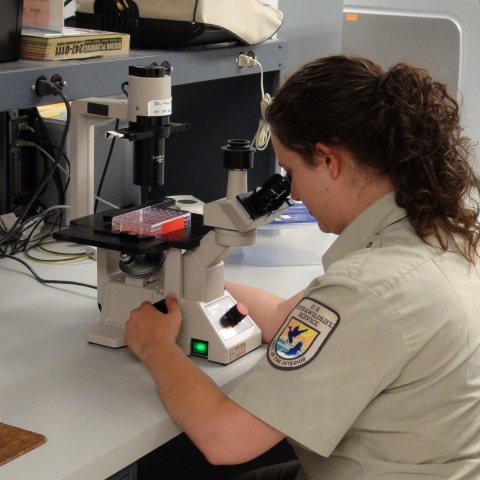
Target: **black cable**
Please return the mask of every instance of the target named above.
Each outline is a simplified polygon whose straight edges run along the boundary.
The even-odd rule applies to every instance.
[[[115,143],[116,137],[114,137],[111,143],[109,151],[100,182],[97,192],[97,197],[100,197],[106,175],[112,155],[113,150]],[[94,213],[96,213],[98,206],[99,200],[97,199],[95,200],[94,209]],[[119,119],[117,119],[115,125],[114,130],[117,130],[119,125]]]
[[[51,156],[55,158],[57,155],[59,150],[57,146],[53,145],[49,139],[47,140],[41,137],[36,134],[34,134],[34,138],[36,142],[36,143],[40,143],[47,152],[48,150],[52,149],[54,149],[49,152]],[[69,170],[70,170],[70,168],[71,164],[69,159],[64,152],[62,152],[62,156],[65,161],[67,165]]]
[[[49,132],[44,120],[39,111],[37,107],[34,110],[34,116],[37,123],[39,132],[41,135],[42,141],[44,148],[52,157],[56,158],[53,144],[51,140]],[[59,170],[57,168],[54,172],[52,177],[54,181],[57,192],[57,204],[61,205],[65,204],[65,198],[64,189],[62,183],[62,178]],[[49,164],[48,159],[44,157],[45,159],[45,170],[47,169]],[[57,154],[58,156],[58,149]]]
[[[63,210],[60,212],[57,212],[58,218],[52,225],[51,223],[51,227],[49,231],[40,237],[38,237],[34,240],[38,242],[39,242],[48,237],[51,236],[51,235],[56,228],[59,227],[59,221],[62,217],[62,213],[64,212]],[[60,215],[58,215],[58,213],[60,213]],[[31,241],[30,239],[29,242]]]
[[[61,205],[65,204],[66,200],[66,194],[70,183],[71,163],[69,159],[66,154],[62,151],[62,156],[65,161],[67,168],[68,175],[64,186],[62,185],[62,181],[60,173],[58,170],[54,173],[58,175],[58,180],[60,185],[62,189],[61,196],[59,196],[57,204]],[[46,151],[50,150],[51,157],[56,157],[59,150],[56,146],[52,144],[47,130],[47,137],[48,138],[44,139],[36,135],[34,137],[36,144],[40,143]],[[57,221],[61,225],[63,221],[63,217],[65,212],[62,209],[60,217]],[[54,181],[57,182],[56,177],[54,177]]]
[[[34,140],[34,143],[41,145],[47,153],[53,157],[55,156],[45,124],[44,124],[37,108],[34,107],[27,110],[33,117],[33,134],[28,130],[24,130],[19,139],[30,141]],[[43,159],[43,163],[42,180],[46,174],[49,168],[49,161],[46,155],[42,152],[39,157]],[[51,178],[54,180],[57,193],[57,195],[60,194],[58,184],[60,178],[56,170]],[[47,183],[39,194],[39,196],[43,195],[47,189],[48,183]],[[57,204],[61,204],[64,203],[58,195],[57,198]],[[35,202],[38,203],[38,196]]]
[[[71,111],[70,104],[68,100],[61,90],[52,84],[51,84],[56,93],[61,96],[66,106],[67,114],[66,123],[55,162],[35,190],[30,199],[22,215],[18,217],[15,223],[6,235],[0,241],[0,247],[5,244],[13,234],[16,228],[22,221],[32,205],[50,178],[57,167],[61,159],[67,136],[69,129],[71,117]],[[2,254],[6,252],[0,248]]]
[[[70,182],[71,167],[71,163],[69,159],[64,152],[62,152],[62,156],[64,159],[68,168],[68,175],[66,179],[65,185],[63,189],[63,198],[66,199],[66,195]],[[60,226],[63,222],[63,217],[66,211],[62,210],[58,221],[59,221]],[[53,145],[52,146],[53,148],[58,151],[58,148]]]
[[[47,222],[49,217],[57,215],[57,218],[53,224],[49,232],[40,237],[38,237],[33,241],[39,242],[50,235],[57,226],[58,222],[64,209],[60,211],[50,211],[30,217],[28,225],[21,225],[17,228],[13,239],[11,238],[8,244],[10,248],[9,255],[14,255],[25,250],[32,241],[32,237],[37,230],[38,226],[42,221]],[[27,238],[23,239],[21,237],[23,232],[30,229],[30,231]],[[2,253],[6,253],[6,251]]]
[[[62,218],[63,209],[58,211],[47,212],[47,215],[38,215],[39,218],[32,228],[27,238],[21,241],[21,245],[13,247],[11,245],[11,250],[10,255],[22,252],[26,250],[32,241],[32,237],[41,222],[42,221],[46,222],[49,216],[58,215],[57,220],[53,223],[52,227],[49,232],[40,237],[36,238],[35,241],[39,243],[44,239],[50,236],[54,230],[57,226],[58,221]],[[33,220],[36,217],[32,217]]]
[[[63,189],[63,195],[65,199],[66,197],[66,193],[70,182],[71,164],[69,159],[66,155],[66,154],[62,152],[62,156],[65,161],[68,168],[68,175],[69,175],[66,180],[65,185]],[[53,149],[58,152],[58,147],[52,145]]]
[[[32,273],[36,280],[43,284],[60,284],[75,285],[93,289],[97,290],[97,287],[92,285],[76,282],[69,281],[51,280],[46,280],[42,278],[37,274],[33,268],[24,261],[18,258],[14,257],[10,255],[0,254],[0,258],[9,258],[19,262],[22,264]]]
[[[100,197],[107,171],[111,158],[113,150],[115,143],[116,137],[114,137],[111,144],[105,166],[102,175],[98,190],[97,191],[97,197]],[[126,97],[128,98],[128,92],[125,88],[129,83],[128,81],[121,84],[121,88]],[[94,213],[96,213],[98,206],[99,200],[96,198],[94,206]],[[114,130],[117,130],[119,125],[119,119],[117,119],[115,125]]]
[[[62,152],[62,156],[66,163],[67,164],[69,173],[70,173],[71,165],[69,158],[68,158],[64,152]],[[58,153],[59,149],[54,145],[52,145],[53,149]],[[55,154],[51,156],[56,156]]]

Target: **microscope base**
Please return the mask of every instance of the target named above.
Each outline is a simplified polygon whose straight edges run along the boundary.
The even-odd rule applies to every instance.
[[[86,338],[87,342],[101,345],[106,346],[112,348],[118,348],[126,346],[124,338],[125,332],[125,328],[119,326],[111,325],[104,323],[100,323],[91,329],[86,333]]]
[[[129,285],[124,283],[124,278],[120,276],[118,281],[109,281],[105,286],[101,317],[100,323],[91,329],[86,334],[86,339],[89,343],[93,343],[113,348],[119,348],[127,345],[124,340],[125,328],[125,324],[129,318],[130,312],[138,307],[145,301],[149,301],[155,303],[163,298],[163,291],[158,286],[158,282],[153,282],[147,286],[141,286]]]

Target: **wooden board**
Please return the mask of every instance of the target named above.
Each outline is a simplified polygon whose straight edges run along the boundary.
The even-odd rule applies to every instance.
[[[41,445],[47,441],[47,438],[43,435],[5,424],[0,423],[0,466],[5,464],[16,458]]]

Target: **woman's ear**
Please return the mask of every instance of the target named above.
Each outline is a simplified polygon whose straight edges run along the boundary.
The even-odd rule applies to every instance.
[[[323,166],[327,169],[330,176],[333,180],[337,179],[344,168],[344,164],[345,160],[343,150],[338,147],[328,145],[318,142],[315,146],[316,155],[318,164]]]

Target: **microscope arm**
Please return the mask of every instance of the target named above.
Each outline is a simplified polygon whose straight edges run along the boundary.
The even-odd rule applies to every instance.
[[[216,236],[215,231],[211,230],[201,241],[200,246],[194,249],[186,251],[183,256],[183,284],[184,288],[183,297],[193,300],[201,301],[206,303],[222,296],[224,292],[224,269],[223,260],[231,250],[231,246],[219,245],[216,241]]]
[[[71,176],[70,219],[77,219],[94,213],[94,126],[112,118],[127,119],[127,100],[119,99],[95,98],[79,99],[72,102],[71,145]]]

